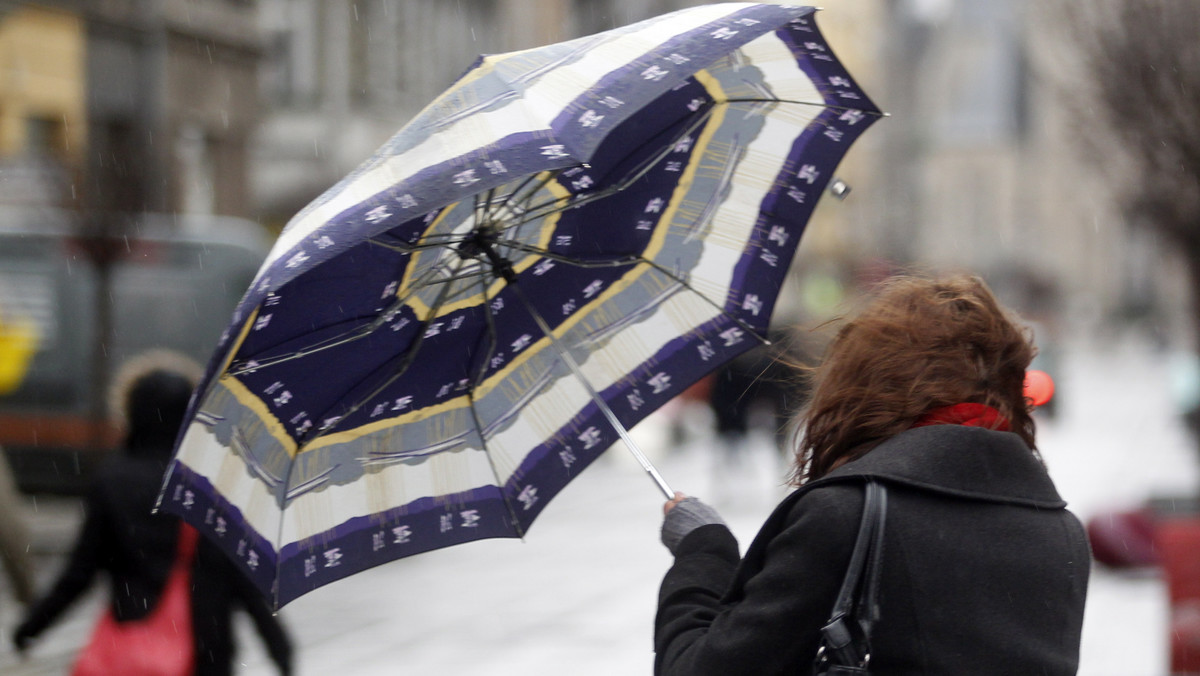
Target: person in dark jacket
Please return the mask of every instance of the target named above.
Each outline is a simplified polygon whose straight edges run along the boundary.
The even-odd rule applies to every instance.
[[[126,421],[125,454],[106,463],[98,471],[86,498],[86,517],[67,564],[48,593],[32,605],[12,638],[19,651],[49,627],[87,590],[97,572],[108,573],[111,609],[117,622],[142,619],[154,608],[176,555],[181,521],[176,516],[153,512],[176,435],[184,418],[194,384],[185,361],[157,352],[129,365],[118,399]],[[281,673],[290,675],[292,647],[284,629],[256,589],[234,567],[217,547],[200,537],[192,569],[191,607],[197,676],[232,674],[233,652],[232,611],[239,606],[249,613]]]
[[[661,586],[655,629],[655,674],[811,674],[819,645],[819,631],[829,617],[848,564],[863,512],[864,486],[868,479],[883,483],[888,495],[878,611],[871,642],[870,673],[896,675],[1073,674],[1077,672],[1082,620],[1091,561],[1084,528],[1066,508],[1036,452],[1031,406],[1023,391],[1024,374],[1035,352],[1027,333],[976,277],[958,276],[943,279],[899,278],[885,285],[858,317],[843,326],[814,373],[812,397],[800,419],[802,434],[792,481],[799,487],[778,505],[742,558],[735,538],[708,505],[680,494],[666,505],[662,539],[676,557]]]

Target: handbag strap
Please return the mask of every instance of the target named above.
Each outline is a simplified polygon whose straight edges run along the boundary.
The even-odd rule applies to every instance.
[[[879,617],[878,596],[882,567],[887,500],[887,492],[883,485],[872,481],[867,486],[868,498],[874,491],[876,498],[872,519],[873,538],[867,558],[865,583],[861,587],[858,605],[859,611],[859,620],[869,640],[871,630],[875,622]]]
[[[881,569],[887,501],[887,492],[883,485],[868,479],[862,518],[852,554],[829,620],[821,630],[822,639],[817,658],[818,664],[833,664],[865,668],[870,658],[870,636],[873,625],[878,616],[877,596]]]
[[[176,550],[175,565],[189,566],[194,558],[198,544],[199,534],[197,530],[185,522],[180,519],[180,526]]]

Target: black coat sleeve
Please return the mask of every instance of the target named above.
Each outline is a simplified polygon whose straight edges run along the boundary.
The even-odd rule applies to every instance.
[[[663,579],[655,631],[656,675],[802,674],[815,657],[819,629],[826,622],[846,569],[862,510],[862,492],[859,486],[832,486],[810,491],[766,524],[739,565],[734,537],[721,526],[706,526],[688,535],[681,544],[675,563]]]
[[[276,615],[271,610],[267,602],[253,584],[230,565],[229,574],[235,597],[250,616],[272,659],[276,664],[283,676],[290,676],[293,670],[293,649],[291,641],[284,627]]]
[[[94,484],[88,495],[85,518],[68,560],[49,592],[38,600],[30,607],[16,633],[18,637],[26,639],[38,636],[58,619],[89,587],[96,575],[111,557],[108,547],[111,531],[110,521],[100,487]]]

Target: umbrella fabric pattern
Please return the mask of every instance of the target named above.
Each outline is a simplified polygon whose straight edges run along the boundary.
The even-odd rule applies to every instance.
[[[696,7],[581,39],[526,51],[483,57],[363,164],[291,220],[248,290],[208,367],[159,501],[220,544],[277,607],[322,585],[397,558],[482,538],[522,537],[549,500],[626,430],[718,365],[762,342],[780,286],[811,212],[849,146],[880,114],[826,45],[807,7],[730,3]]]

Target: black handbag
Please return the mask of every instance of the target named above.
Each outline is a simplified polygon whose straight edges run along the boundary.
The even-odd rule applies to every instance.
[[[868,676],[871,653],[870,639],[872,628],[879,615],[877,597],[883,550],[883,542],[887,495],[883,484],[868,480],[862,518],[859,531],[846,573],[829,619],[821,630],[821,638],[813,670],[814,676]]]

